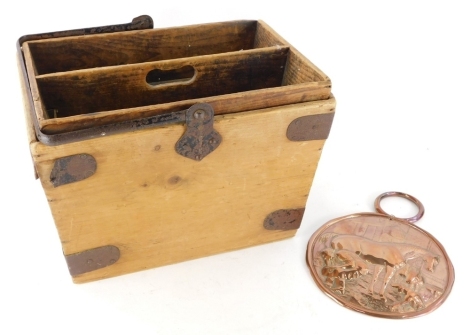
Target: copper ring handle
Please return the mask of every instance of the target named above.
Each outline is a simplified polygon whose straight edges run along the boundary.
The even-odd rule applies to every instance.
[[[392,191],[393,192],[386,192],[382,194],[377,197],[374,204],[375,206],[376,211],[382,214],[389,215],[391,215],[387,213],[381,208],[380,203],[384,198],[395,196],[404,198],[410,201],[415,204],[418,208],[418,212],[415,216],[408,218],[400,218],[407,221],[412,224],[416,222],[420,219],[421,219],[424,214],[424,207],[422,203],[416,198],[410,195],[405,193]]]

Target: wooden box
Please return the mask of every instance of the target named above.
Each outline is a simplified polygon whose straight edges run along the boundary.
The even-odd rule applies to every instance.
[[[300,224],[315,171],[333,119],[335,104],[328,77],[267,25],[261,21],[240,21],[206,24],[154,30],[151,18],[143,15],[128,24],[25,36],[18,40],[18,56],[23,88],[30,147],[35,169],[46,194],[62,245],[64,255],[74,282],[81,283],[287,238],[293,236]]]

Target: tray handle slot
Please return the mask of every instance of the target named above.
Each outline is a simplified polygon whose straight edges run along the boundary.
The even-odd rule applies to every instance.
[[[152,87],[166,85],[173,85],[188,84],[193,81],[196,77],[196,71],[194,67],[189,65],[167,70],[159,69],[154,69],[148,72],[145,79],[146,83]]]

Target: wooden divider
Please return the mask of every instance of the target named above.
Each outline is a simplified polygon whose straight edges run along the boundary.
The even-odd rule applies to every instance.
[[[29,42],[32,55],[35,60],[38,74],[42,74],[98,67],[130,64],[213,54],[243,50],[252,49],[257,21],[234,21],[225,23],[202,24],[185,27],[158,29],[72,37],[58,38]]]

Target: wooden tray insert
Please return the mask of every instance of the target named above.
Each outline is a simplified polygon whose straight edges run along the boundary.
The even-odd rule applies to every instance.
[[[329,78],[324,74],[262,21],[235,21],[184,27],[59,38],[25,42],[23,48],[36,114],[41,131],[47,134],[54,134],[185,109],[196,102],[206,102],[212,104],[216,114],[238,112],[251,109],[273,107],[278,105],[325,99],[330,96],[331,84]]]

